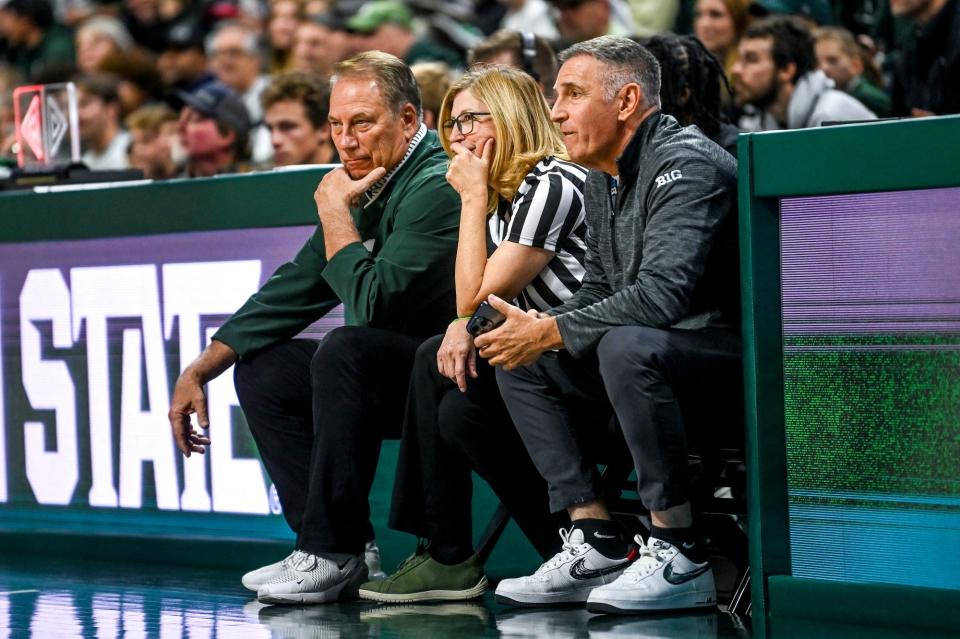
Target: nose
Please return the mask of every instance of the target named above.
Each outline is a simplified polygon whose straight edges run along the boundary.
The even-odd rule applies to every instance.
[[[358,146],[357,140],[355,136],[348,127],[344,126],[339,135],[335,136],[336,146],[341,149],[350,149]]]
[[[562,99],[558,98],[551,109],[550,115],[552,122],[561,123],[567,119],[567,115],[564,108]]]
[[[466,136],[464,136],[455,124],[450,130],[449,134],[449,138],[451,142],[460,142],[464,140]]]
[[[738,59],[731,65],[730,72],[731,76],[738,77],[740,76],[742,69],[742,65],[740,60]]]

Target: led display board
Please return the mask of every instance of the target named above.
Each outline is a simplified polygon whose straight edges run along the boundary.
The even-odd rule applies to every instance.
[[[782,199],[780,204],[784,382],[791,561],[793,576],[851,582],[884,583],[960,589],[960,267],[960,188]],[[953,549],[957,552],[918,552],[905,567],[902,560],[905,542],[918,548]],[[825,548],[832,559],[824,562]]]
[[[207,454],[184,459],[174,447],[166,414],[173,385],[182,368],[194,359],[221,323],[249,297],[281,263],[293,256],[314,227],[311,226],[204,231],[179,234],[6,244],[0,245],[0,506],[4,528],[68,525],[72,532],[140,531],[148,520],[153,534],[176,531],[185,522],[177,517],[149,517],[153,514],[203,513],[211,516],[189,519],[193,534],[229,532],[236,537],[287,539],[292,535],[283,521],[275,491],[258,458],[238,405],[229,370],[207,386],[212,443]],[[315,339],[344,321],[339,307],[304,334]]]

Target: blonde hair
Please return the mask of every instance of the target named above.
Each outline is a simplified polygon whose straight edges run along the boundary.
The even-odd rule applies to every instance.
[[[499,194],[511,200],[526,176],[536,163],[548,156],[568,159],[560,130],[550,119],[548,107],[538,84],[525,72],[503,65],[490,65],[468,71],[450,87],[442,103],[438,119],[440,123],[450,120],[454,98],[463,91],[469,90],[476,99],[486,104],[496,132],[496,143],[491,162],[488,192],[488,213],[496,210]],[[438,132],[444,149],[452,156],[448,130],[441,126]]]

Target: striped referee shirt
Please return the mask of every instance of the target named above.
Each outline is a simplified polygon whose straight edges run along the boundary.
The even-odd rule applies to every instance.
[[[583,192],[587,170],[576,164],[549,156],[536,164],[527,175],[511,202],[501,199],[497,212],[488,220],[488,248],[491,253],[505,240],[528,246],[552,251],[556,254],[521,292],[514,302],[522,309],[543,311],[563,303],[579,288],[585,274],[586,232]]]

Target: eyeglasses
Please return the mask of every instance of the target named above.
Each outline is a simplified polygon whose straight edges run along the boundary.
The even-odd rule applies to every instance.
[[[445,121],[442,126],[449,135],[455,125],[460,134],[465,136],[471,134],[474,129],[474,125],[477,120],[477,116],[487,116],[492,114],[488,112],[464,112],[455,118],[451,118]]]

